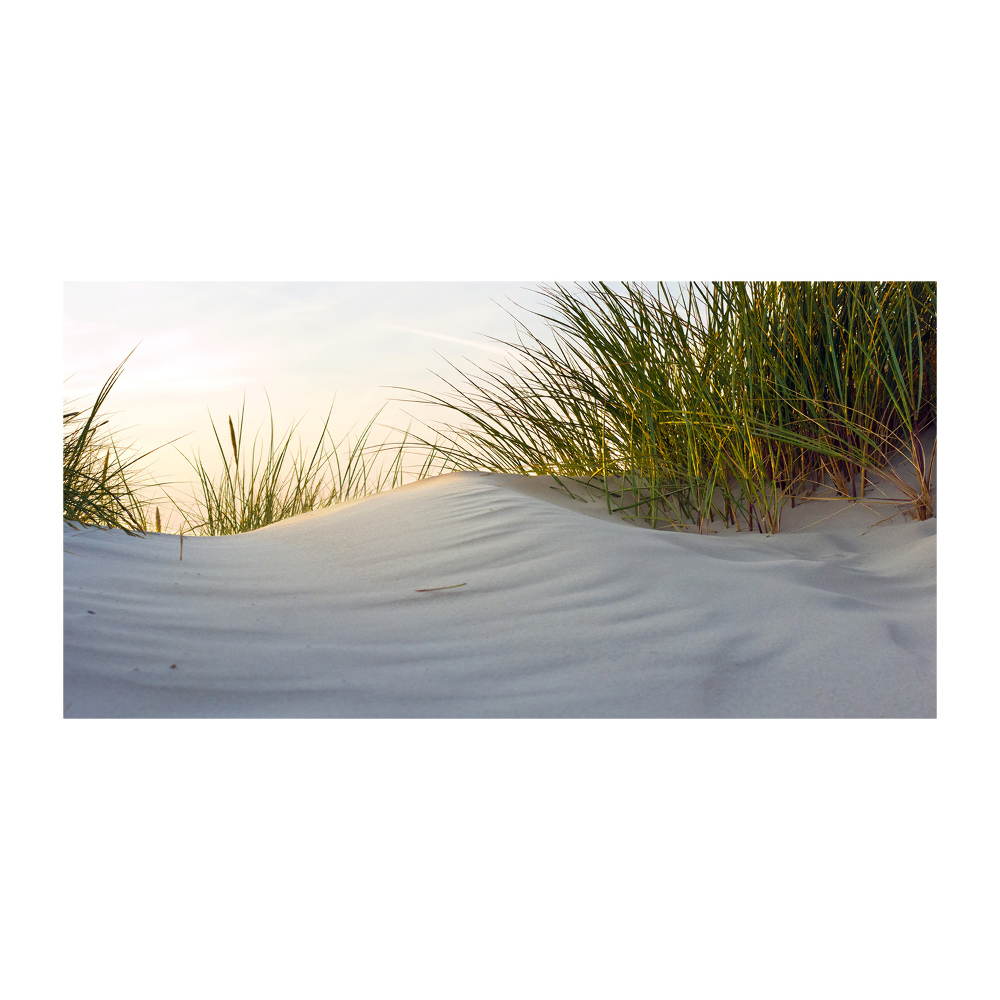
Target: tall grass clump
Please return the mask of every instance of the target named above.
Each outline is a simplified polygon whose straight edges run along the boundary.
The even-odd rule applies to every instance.
[[[515,360],[494,371],[478,370],[448,397],[419,392],[418,399],[450,408],[467,422],[438,432],[451,445],[453,466],[563,477],[601,490],[610,509],[702,530],[717,516],[729,524],[777,532],[783,505],[808,499],[825,483],[841,496],[862,500],[874,469],[897,485],[915,518],[933,516],[930,475],[935,453],[925,455],[919,438],[936,416],[936,284],[932,282],[694,282],[675,295],[661,282],[653,288],[625,281],[619,291],[605,283],[540,289],[550,310],[534,313],[556,334],[553,348],[522,328],[517,343],[505,343]],[[889,463],[902,452],[916,475],[904,477]]]
[[[153,485],[144,481],[138,464],[152,452],[129,457],[126,450],[120,450],[109,428],[109,421],[100,417],[101,410],[131,353],[112,372],[89,409],[75,410],[67,403],[63,415],[63,514],[64,522],[74,527],[81,525],[123,529],[133,535],[145,532],[149,526],[149,513],[154,501],[140,497],[139,489]]]
[[[188,507],[173,501],[182,514],[187,531],[207,535],[225,535],[251,531],[293,516],[401,486],[406,474],[403,463],[410,440],[407,433],[397,445],[367,443],[380,410],[367,424],[352,444],[346,438],[336,443],[329,430],[332,405],[313,451],[303,451],[300,442],[295,450],[291,449],[297,422],[283,435],[276,437],[273,411],[268,434],[262,438],[258,430],[248,448],[244,441],[245,402],[235,423],[231,415],[221,436],[210,414],[222,470],[214,473],[198,455],[185,458],[195,471],[199,490]],[[432,447],[415,476],[419,479],[434,474],[435,467],[444,463],[444,456]],[[393,455],[389,462],[376,465],[376,459],[388,451]],[[348,442],[343,459],[340,450]]]
[[[273,413],[266,441],[257,434],[248,448],[244,443],[244,406],[235,423],[229,416],[226,436],[211,423],[222,460],[222,472],[212,472],[198,455],[186,459],[198,478],[190,505],[163,491],[163,502],[172,504],[183,516],[182,532],[219,535],[250,531],[301,513],[394,488],[413,476],[418,479],[437,474],[447,463],[446,451],[420,442],[425,457],[416,472],[403,466],[411,445],[408,431],[399,443],[370,445],[368,440],[380,410],[341,457],[343,442],[335,442],[329,430],[332,405],[312,453],[292,446],[297,423],[276,439]],[[133,350],[110,375],[89,410],[64,406],[64,473],[63,516],[66,524],[122,529],[133,535],[162,530],[158,500],[141,496],[140,490],[167,485],[147,481],[140,465],[153,451],[134,456],[119,448],[100,412]]]

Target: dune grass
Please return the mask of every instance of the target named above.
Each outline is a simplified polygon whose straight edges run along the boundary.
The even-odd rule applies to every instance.
[[[151,481],[140,464],[158,448],[138,455],[119,448],[101,411],[134,349],[109,376],[89,409],[64,408],[63,519],[73,527],[121,528],[132,536],[161,531],[160,502],[174,506],[183,518],[182,534],[222,535],[251,531],[292,516],[400,486],[409,477],[422,478],[438,474],[448,462],[447,449],[421,450],[424,457],[415,472],[403,464],[410,454],[409,431],[396,443],[369,444],[369,437],[381,410],[366,425],[341,460],[341,449],[347,439],[335,443],[329,429],[332,403],[315,449],[306,455],[299,444],[293,452],[291,443],[299,422],[276,440],[273,412],[266,447],[258,432],[248,450],[243,444],[245,403],[236,423],[228,417],[228,439],[221,437],[213,419],[212,426],[222,459],[222,471],[213,473],[198,455],[186,458],[196,474],[195,491],[184,503],[165,489],[171,485]],[[161,491],[150,498],[142,493],[154,490]]]
[[[455,468],[557,476],[603,494],[609,510],[703,531],[717,516],[728,524],[778,532],[782,507],[809,499],[825,483],[841,496],[863,501],[874,469],[895,484],[915,518],[933,516],[930,476],[936,448],[926,457],[919,438],[936,417],[936,284],[932,282],[694,282],[675,296],[662,282],[654,287],[625,282],[619,291],[606,284],[541,287],[550,310],[536,313],[556,334],[556,347],[543,343],[521,324],[517,343],[501,342],[515,354],[514,362],[471,375],[458,371],[467,384],[445,396],[418,391],[414,401],[441,405],[464,417],[465,425],[438,427],[438,442],[447,441]],[[915,475],[901,477],[888,463],[901,452],[907,455]]]
[[[228,417],[228,438],[221,436],[212,418],[212,426],[222,464],[221,472],[212,473],[199,455],[186,459],[195,471],[200,489],[188,507],[173,501],[184,517],[185,530],[192,534],[221,535],[248,532],[299,514],[402,486],[405,478],[404,460],[409,444],[408,433],[396,444],[369,445],[369,436],[381,410],[368,422],[352,444],[346,438],[336,443],[329,431],[332,404],[315,447],[310,453],[302,451],[301,442],[293,453],[291,446],[297,423],[276,440],[273,411],[266,443],[258,431],[248,449],[244,443],[245,403],[235,423]],[[433,474],[446,462],[446,454],[432,448],[415,474],[417,480]],[[392,451],[391,461],[377,465],[374,460]],[[341,447],[347,442],[346,457],[341,460]]]
[[[552,348],[521,327],[512,362],[472,376],[449,397],[418,391],[415,401],[447,407],[465,423],[440,427],[433,441],[406,432],[400,441],[368,444],[377,413],[354,441],[335,442],[329,430],[331,408],[314,449],[292,448],[297,423],[277,438],[272,412],[269,433],[244,445],[245,407],[219,431],[210,415],[223,469],[214,474],[198,455],[187,459],[198,479],[188,505],[167,497],[185,518],[182,533],[218,535],[250,531],[289,517],[400,486],[408,474],[418,479],[458,469],[556,476],[568,491],[602,496],[609,509],[659,524],[703,530],[717,518],[736,527],[778,532],[783,506],[808,500],[824,485],[841,496],[864,501],[873,471],[899,488],[898,502],[921,520],[934,515],[931,475],[937,445],[926,456],[920,438],[936,419],[936,285],[932,282],[695,282],[675,296],[662,282],[653,288],[626,281],[618,290],[605,283],[541,287],[550,309],[536,313],[557,335]],[[151,507],[159,530],[159,509],[139,495],[143,454],[129,459],[118,449],[99,413],[124,366],[124,360],[106,381],[90,411],[64,411],[64,521],[145,532]],[[904,477],[888,464],[903,453],[913,472]],[[416,473],[404,472],[404,455],[425,455]]]
[[[132,350],[106,381],[89,409],[78,410],[64,408],[63,418],[64,468],[63,520],[75,528],[79,525],[122,529],[133,536],[147,531],[154,501],[141,497],[139,490],[157,485],[146,481],[140,463],[153,452],[129,456],[130,449],[121,449],[116,442],[108,420],[101,418],[101,411]]]
[[[347,438],[337,444],[329,431],[332,403],[315,448],[308,454],[291,446],[298,422],[276,440],[273,412],[266,446],[258,431],[248,449],[243,444],[245,404],[235,423],[228,417],[228,439],[221,437],[213,419],[212,426],[222,459],[222,471],[213,473],[199,455],[185,458],[196,473],[195,492],[183,503],[161,483],[151,481],[140,464],[158,448],[139,455],[119,448],[101,411],[134,349],[110,375],[89,409],[64,408],[63,520],[73,527],[119,528],[134,536],[162,530],[159,503],[172,505],[184,518],[180,533],[214,535],[247,532],[296,515],[401,486],[408,477],[419,479],[440,473],[448,463],[448,449],[422,449],[423,458],[416,470],[403,466],[410,453],[409,431],[396,443],[369,444],[369,437],[381,410],[366,425],[341,459],[341,449]]]

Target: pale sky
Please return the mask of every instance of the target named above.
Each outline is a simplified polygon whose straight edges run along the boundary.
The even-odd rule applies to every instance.
[[[447,393],[451,390],[430,372],[455,378],[448,361],[467,371],[503,360],[504,350],[487,338],[515,341],[518,331],[512,314],[543,339],[552,339],[543,322],[525,310],[545,308],[538,294],[539,282],[515,282],[92,283],[70,282],[64,288],[64,398],[89,405],[113,369],[135,348],[103,409],[122,442],[145,452],[185,434],[175,445],[162,448],[141,464],[157,481],[189,483],[193,472],[177,449],[190,456],[198,449],[209,468],[219,463],[209,412],[221,433],[246,400],[245,443],[269,418],[269,395],[278,435],[302,418],[297,435],[305,448],[313,448],[332,402],[330,429],[337,441],[363,426],[388,402],[369,441],[381,441],[395,429],[431,416],[428,409],[389,400],[408,395],[392,386]]]

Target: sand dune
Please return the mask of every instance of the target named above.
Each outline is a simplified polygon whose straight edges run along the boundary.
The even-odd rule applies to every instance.
[[[185,537],[181,561],[178,535],[131,537],[119,531],[65,529],[64,698],[66,717],[929,717],[935,716],[935,521],[890,523],[866,530],[886,512],[855,506],[800,531],[833,508],[808,503],[789,513],[778,536],[728,531],[707,535],[648,529],[553,490],[547,479],[457,472],[233,537]]]

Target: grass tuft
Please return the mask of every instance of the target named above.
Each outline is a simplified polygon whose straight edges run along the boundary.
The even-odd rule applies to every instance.
[[[514,362],[467,376],[461,389],[446,378],[451,396],[419,392],[415,401],[445,406],[466,421],[438,429],[437,453],[446,440],[454,468],[554,476],[603,496],[609,509],[680,528],[704,529],[717,517],[729,524],[770,533],[779,530],[782,507],[809,500],[824,483],[843,496],[862,501],[874,469],[899,486],[904,501],[921,520],[933,515],[930,475],[936,448],[927,461],[918,439],[936,416],[936,284],[932,282],[694,282],[675,296],[662,282],[653,288],[623,281],[621,291],[606,284],[541,286],[549,310],[535,313],[557,336],[552,348],[520,325],[517,343],[501,342],[514,353]],[[918,479],[916,488],[888,467],[898,453],[907,454]]]
[[[367,424],[352,444],[346,439],[335,442],[329,430],[332,404],[317,442],[311,453],[290,450],[297,423],[276,439],[274,417],[271,411],[269,435],[262,439],[258,430],[248,451],[244,446],[245,401],[236,422],[228,418],[231,454],[227,453],[210,414],[222,464],[221,472],[212,473],[199,455],[186,459],[196,473],[199,490],[189,506],[174,501],[189,532],[210,535],[235,534],[254,530],[297,515],[401,486],[405,478],[404,458],[410,445],[408,432],[397,444],[369,445],[369,437],[381,410]],[[417,479],[435,475],[445,459],[432,450],[416,474]],[[376,466],[374,460],[389,451],[392,461]],[[347,442],[345,458],[340,457]]]
[[[555,332],[555,347],[544,343],[520,325],[511,363],[464,377],[464,387],[444,379],[451,396],[418,392],[416,401],[440,405],[460,415],[465,423],[440,427],[433,441],[405,432],[400,441],[368,444],[377,413],[354,441],[335,442],[329,431],[332,406],[312,452],[291,448],[296,425],[277,438],[272,412],[269,435],[244,446],[245,403],[236,421],[228,416],[229,451],[211,420],[223,471],[212,474],[198,455],[186,459],[198,478],[190,506],[179,505],[186,532],[217,535],[249,531],[312,510],[394,488],[405,481],[404,456],[423,451],[417,479],[457,469],[554,476],[571,495],[601,496],[609,509],[652,523],[703,530],[717,518],[736,527],[776,533],[784,506],[808,501],[823,487],[854,500],[873,502],[866,492],[876,472],[899,489],[900,497],[873,501],[903,506],[921,521],[935,514],[931,478],[937,443],[926,454],[920,438],[936,421],[936,284],[932,282],[694,282],[675,295],[665,286],[623,282],[619,290],[601,282],[574,286],[542,286],[547,311],[534,313]],[[137,464],[149,454],[125,458],[99,415],[125,361],[110,376],[89,411],[64,409],[64,521],[146,532],[151,502],[140,498]],[[901,454],[912,471],[905,475],[898,468]]]
[[[109,428],[109,421],[100,418],[100,412],[133,350],[112,373],[102,387],[91,407],[86,410],[63,409],[64,442],[63,511],[64,522],[74,527],[81,525],[123,529],[131,535],[144,534],[148,528],[148,515],[151,502],[139,496],[140,488],[158,485],[144,481],[138,464],[152,452],[128,457],[127,451],[119,449]]]
[[[395,444],[369,445],[369,437],[380,412],[371,419],[341,459],[342,442],[335,443],[329,431],[332,405],[317,443],[311,454],[291,450],[296,424],[277,440],[272,413],[269,436],[258,452],[259,434],[248,451],[243,446],[245,403],[236,423],[228,417],[230,455],[226,451],[213,419],[212,428],[224,466],[219,474],[211,473],[199,455],[186,459],[198,477],[189,505],[164,492],[164,496],[182,515],[180,559],[183,555],[183,533],[217,535],[250,531],[298,514],[400,486],[410,474],[403,464],[411,444],[409,431]],[[138,464],[153,451],[130,458],[123,457],[99,413],[132,351],[107,380],[89,411],[64,408],[64,522],[71,524],[123,529],[133,536],[163,529],[159,506],[140,495],[140,490],[164,485],[144,481]],[[438,474],[447,457],[431,450],[415,473],[417,479]]]

